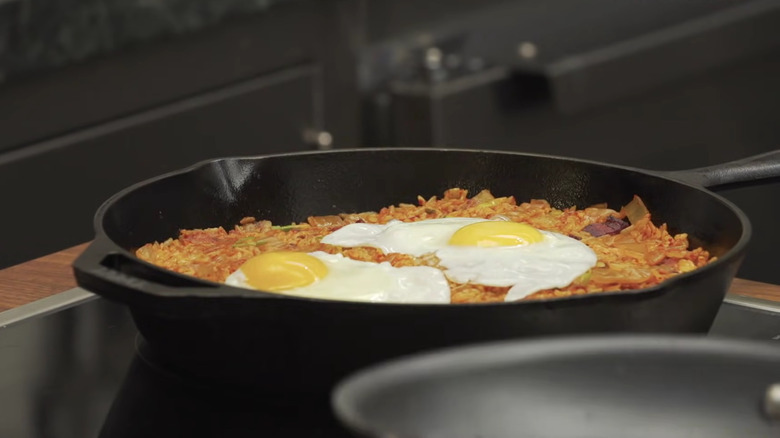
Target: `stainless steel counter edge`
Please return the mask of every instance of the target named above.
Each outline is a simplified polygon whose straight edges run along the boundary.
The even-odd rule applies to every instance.
[[[724,302],[732,304],[770,312],[780,313],[780,302],[766,300],[745,296],[733,294],[727,294]]]
[[[83,289],[77,287],[67,291],[20,306],[15,308],[0,312],[0,329],[1,329],[30,318],[42,316],[86,302],[97,298],[97,296]]]
[[[55,295],[15,308],[0,312],[0,329],[5,328],[11,325],[25,320],[29,318],[38,317],[77,305],[97,298],[97,295],[91,293],[83,289],[77,287]],[[728,294],[723,302],[770,312],[780,313],[780,303],[738,295]]]

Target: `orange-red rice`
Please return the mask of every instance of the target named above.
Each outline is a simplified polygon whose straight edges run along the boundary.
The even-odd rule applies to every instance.
[[[610,216],[625,218],[625,213],[602,207],[554,209],[545,200],[532,200],[518,205],[513,197],[494,198],[487,190],[469,199],[467,190],[454,188],[446,191],[441,199],[434,196],[428,199],[418,197],[416,204],[401,204],[384,208],[378,212],[346,214],[331,218],[310,217],[308,223],[296,224],[292,227],[275,227],[270,222],[248,217],[228,232],[223,227],[181,231],[179,238],[145,245],[136,251],[138,257],[164,268],[212,281],[221,282],[251,257],[262,252],[282,250],[339,253],[356,260],[378,262],[387,261],[395,266],[436,265],[438,261],[434,255],[417,258],[403,254],[383,254],[380,250],[368,247],[344,248],[320,243],[321,238],[347,223],[362,221],[369,223],[385,223],[393,219],[409,222],[444,217],[471,217],[490,218],[498,215],[542,229],[576,237],[592,248],[599,258],[597,266],[567,287],[537,292],[526,299],[565,296],[649,287],[680,273],[698,268],[713,260],[707,251],[700,248],[688,250],[687,234],[670,235],[665,224],[657,227],[652,223],[648,214],[618,234],[594,237],[582,229],[587,225],[604,221]],[[502,301],[509,288],[450,283],[453,303]]]

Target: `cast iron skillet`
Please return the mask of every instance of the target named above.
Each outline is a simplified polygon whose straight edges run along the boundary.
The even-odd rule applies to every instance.
[[[386,363],[357,373],[337,386],[332,401],[337,417],[359,435],[370,437],[425,438],[477,437],[488,438],[530,437],[537,438],[695,438],[780,437],[780,349],[767,343],[688,337],[611,335],[596,337],[569,337],[551,340],[513,341],[450,349]]]
[[[96,239],[73,265],[79,286],[128,305],[138,328],[157,357],[174,371],[199,379],[243,386],[256,386],[281,397],[302,392],[326,394],[336,379],[370,363],[427,349],[491,340],[566,333],[629,332],[707,332],[741,261],[750,233],[749,221],[733,204],[701,188],[652,172],[580,160],[505,152],[428,149],[364,149],[212,160],[132,186],[107,200],[95,216]],[[356,303],[298,298],[234,288],[169,272],[134,258],[133,250],[146,243],[176,237],[181,228],[232,227],[248,214],[282,225],[316,215],[366,211],[401,202],[415,202],[417,195],[434,196],[453,186],[472,190],[490,189],[495,195],[514,195],[518,200],[547,199],[554,207],[586,206],[606,201],[617,210],[636,194],[643,198],[657,223],[668,223],[672,232],[688,231],[693,245],[705,247],[720,258],[710,265],[649,289],[554,300],[464,305],[421,305]],[[707,186],[780,176],[780,150],[739,162],[675,175]]]

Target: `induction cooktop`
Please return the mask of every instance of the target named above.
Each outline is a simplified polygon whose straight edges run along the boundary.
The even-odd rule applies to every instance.
[[[260,393],[226,391],[187,381],[157,365],[145,346],[125,308],[77,288],[58,296],[0,314],[0,437],[65,438],[114,437],[290,437],[325,438],[350,436],[336,422],[327,403],[320,400],[301,400],[293,405],[283,404]],[[780,341],[780,304],[731,295],[722,306],[710,335],[775,342]]]

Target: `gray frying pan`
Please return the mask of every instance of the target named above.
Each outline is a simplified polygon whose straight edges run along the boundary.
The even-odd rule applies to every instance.
[[[572,337],[549,340],[505,342],[444,350],[385,363],[354,374],[339,384],[333,392],[332,403],[338,419],[359,436],[390,438],[476,437],[591,438],[734,438],[780,437],[780,347],[771,344],[697,337],[615,336],[611,337]]]

